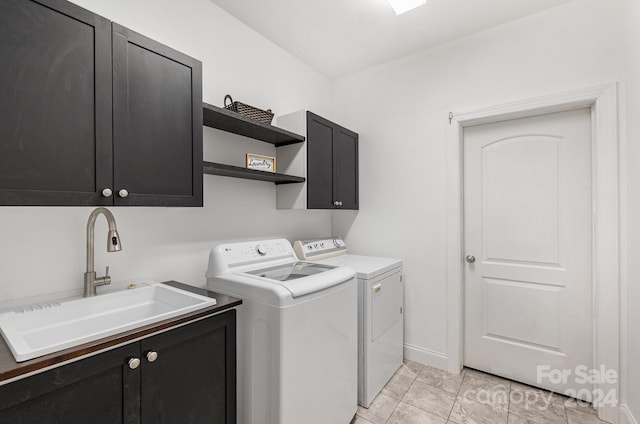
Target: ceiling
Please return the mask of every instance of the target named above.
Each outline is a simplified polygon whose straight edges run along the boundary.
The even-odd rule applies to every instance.
[[[397,16],[386,0],[210,0],[291,54],[323,74],[332,78],[349,74],[394,59],[408,55],[430,47],[564,3],[571,0],[428,0],[426,5]]]

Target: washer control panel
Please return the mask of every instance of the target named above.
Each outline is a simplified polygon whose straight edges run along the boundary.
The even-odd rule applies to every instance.
[[[340,237],[329,237],[325,238],[299,241],[294,241],[294,251],[300,260],[305,260],[322,259],[327,257],[336,256],[340,254],[345,254],[347,249],[346,244]]]
[[[218,265],[217,268],[222,266],[231,267],[260,261],[269,261],[288,257],[295,258],[291,244],[285,239],[273,239],[271,240],[266,240],[243,242],[238,242],[226,243],[218,245],[214,248],[215,255],[213,257]]]

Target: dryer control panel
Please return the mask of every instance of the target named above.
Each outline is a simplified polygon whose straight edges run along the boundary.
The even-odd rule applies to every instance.
[[[326,238],[298,241],[294,241],[294,251],[300,260],[319,260],[347,253],[346,243],[339,237],[326,237]]]

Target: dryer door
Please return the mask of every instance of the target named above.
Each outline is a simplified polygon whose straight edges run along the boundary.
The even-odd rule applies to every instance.
[[[397,272],[374,282],[370,283],[369,291],[371,308],[371,341],[375,341],[394,325],[397,321],[402,319],[403,309],[403,289],[401,279],[401,273]]]
[[[367,408],[384,386],[403,363],[403,284],[401,278],[401,272],[398,268],[396,272],[392,271],[372,280],[359,280],[364,282],[364,327],[365,331],[363,356],[364,360],[361,391],[359,395],[359,403]]]

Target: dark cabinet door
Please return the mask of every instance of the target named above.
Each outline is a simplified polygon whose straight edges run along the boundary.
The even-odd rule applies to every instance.
[[[114,187],[115,205],[166,206],[202,206],[202,64],[196,60],[117,24],[113,23],[113,87]],[[122,189],[127,191],[126,198],[120,195]]]
[[[358,134],[357,134],[311,112],[307,112],[307,209],[358,209]]]
[[[167,424],[202,424],[206,423],[225,424],[236,423],[236,311],[232,310],[204,320],[142,340],[142,423]],[[158,355],[151,363],[148,358],[153,358]]]
[[[332,166],[333,158],[333,148],[334,130],[335,124],[321,117],[310,112],[307,112],[307,208],[312,209],[334,209],[334,182]]]
[[[25,424],[41,423],[60,424],[88,423],[95,424],[114,424],[123,423],[132,424],[140,422],[140,369],[130,369],[127,363],[129,358],[139,357],[139,343],[134,343],[76,362],[53,369],[0,387],[0,423]]]
[[[102,189],[111,186],[112,176],[111,148],[112,144],[111,57],[110,21],[63,0],[1,0],[0,5],[0,147],[0,205],[109,205],[113,200],[101,196]]]
[[[334,182],[335,198],[340,202],[338,208],[343,209],[358,209],[359,205],[358,198],[358,134],[344,128],[338,126],[336,129],[336,135],[334,140],[333,149],[334,156],[333,159]]]

